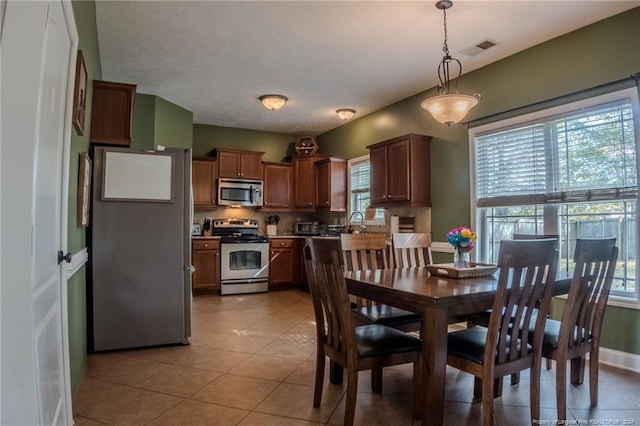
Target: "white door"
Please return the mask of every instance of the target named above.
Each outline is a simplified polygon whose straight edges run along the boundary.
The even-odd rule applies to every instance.
[[[70,2],[58,0],[49,2],[7,2],[2,33],[2,96],[2,176],[2,285],[2,399],[1,424],[72,425],[68,351],[66,263],[58,264],[58,251],[66,251],[67,219],[68,156],[71,131],[71,110],[77,41],[77,35]]]

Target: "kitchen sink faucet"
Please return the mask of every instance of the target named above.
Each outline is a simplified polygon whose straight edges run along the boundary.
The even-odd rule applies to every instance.
[[[360,232],[365,233],[367,233],[367,229],[365,225],[364,224],[364,216],[362,212],[358,211],[354,211],[350,216],[348,222],[349,222],[349,226],[351,229],[352,218],[353,220],[354,216],[359,215],[360,217],[360,222],[359,224],[360,228]]]

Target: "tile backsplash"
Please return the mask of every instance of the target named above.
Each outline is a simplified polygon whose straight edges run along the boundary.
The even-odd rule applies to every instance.
[[[318,220],[320,224],[337,225],[347,225],[347,213],[325,212],[266,212],[251,208],[231,208],[227,207],[211,211],[194,211],[194,223],[202,225],[205,219],[231,218],[254,219],[258,220],[260,233],[266,234],[267,216],[272,215],[277,215],[281,218],[277,228],[277,235],[293,235],[295,222]],[[415,232],[431,232],[431,208],[402,207],[386,209],[386,223],[382,225],[367,225],[368,232],[390,233],[390,217],[394,215],[415,218]]]

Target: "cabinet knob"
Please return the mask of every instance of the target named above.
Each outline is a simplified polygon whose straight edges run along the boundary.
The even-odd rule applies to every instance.
[[[286,244],[283,242],[281,242],[281,246],[284,246]]]
[[[313,204],[310,202],[307,204],[310,206]]]
[[[208,244],[206,243],[205,242],[204,247],[208,247]]]

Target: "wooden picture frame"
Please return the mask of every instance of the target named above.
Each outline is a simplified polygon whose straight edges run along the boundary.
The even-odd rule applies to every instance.
[[[74,90],[73,117],[73,124],[79,136],[85,135],[84,134],[85,112],[86,108],[87,73],[82,51],[78,49],[76,65],[76,72]]]
[[[88,226],[89,222],[91,187],[92,163],[87,152],[82,152],[80,155],[79,169],[78,192],[77,215],[77,227],[84,227]]]

